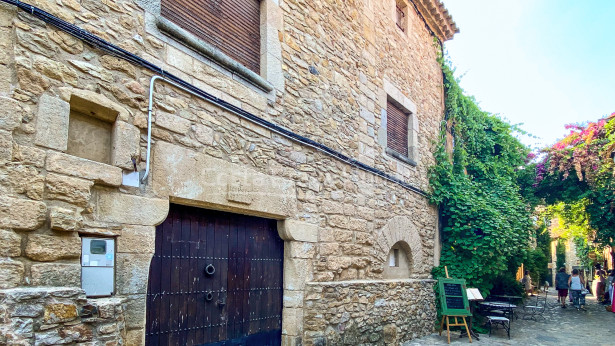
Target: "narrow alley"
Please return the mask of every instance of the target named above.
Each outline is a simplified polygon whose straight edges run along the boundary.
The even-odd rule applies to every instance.
[[[586,299],[586,311],[576,310],[569,301],[568,308],[564,309],[557,304],[557,291],[550,289],[547,301],[547,309],[544,315],[545,319],[536,321],[523,319],[523,307],[519,306],[516,310],[519,317],[511,323],[511,336],[509,340],[504,329],[492,330],[492,335],[480,334],[480,340],[472,339],[472,345],[586,345],[599,346],[615,344],[615,340],[611,329],[615,326],[615,314],[606,311],[604,305],[598,304],[594,296],[588,295]],[[443,345],[447,345],[446,330],[440,337],[437,332],[428,336],[405,343],[404,346]],[[455,330],[451,335],[451,345],[469,344],[467,337],[459,338],[459,331]]]

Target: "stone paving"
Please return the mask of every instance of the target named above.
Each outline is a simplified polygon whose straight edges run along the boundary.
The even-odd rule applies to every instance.
[[[523,309],[519,308],[519,319],[514,320],[511,324],[511,336],[510,341],[503,329],[493,330],[491,337],[480,334],[480,341],[473,339],[472,344],[481,345],[588,345],[596,346],[615,345],[615,313],[607,312],[604,306],[599,304],[593,296],[588,295],[586,299],[586,311],[579,311],[572,307],[570,302],[569,308],[564,309],[557,305],[556,290],[550,290],[548,298],[548,308],[545,313],[546,321],[522,320]],[[428,336],[405,343],[404,346],[440,345],[447,345],[446,330],[440,337],[437,332]],[[460,338],[457,330],[451,333],[451,345],[469,344],[468,337]]]

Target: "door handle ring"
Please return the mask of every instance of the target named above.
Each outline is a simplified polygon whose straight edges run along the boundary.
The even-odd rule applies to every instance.
[[[205,269],[205,274],[209,276],[213,275],[215,272],[215,266],[214,268],[213,264],[208,264]]]

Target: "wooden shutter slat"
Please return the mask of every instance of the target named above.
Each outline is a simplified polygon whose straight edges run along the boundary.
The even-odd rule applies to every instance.
[[[207,19],[208,24],[219,29],[220,22],[221,18],[203,10],[201,6],[194,6],[194,4],[186,3],[187,10],[192,10],[194,14],[187,14],[194,20]],[[230,25],[234,25],[234,26],[248,30],[252,29],[255,26],[260,26],[260,19],[250,17],[257,13],[258,13],[258,9],[252,13],[245,11],[241,11],[241,8],[239,8],[237,13],[246,15],[241,17],[243,21],[228,23]],[[179,12],[177,8],[175,10],[176,14],[182,15],[181,9]],[[169,9],[176,7],[174,5],[173,7],[169,7]],[[223,12],[223,16],[225,15]]]
[[[388,147],[405,156],[408,157],[408,115],[404,113],[401,109],[391,102],[387,102],[387,147]]]
[[[260,0],[215,0],[218,6],[215,11],[212,5],[214,1],[204,2],[197,0],[161,0],[161,15],[206,42],[212,45],[255,72],[260,74]]]
[[[212,39],[213,34],[209,33],[205,33],[195,27],[196,24],[183,20],[175,20],[176,24],[216,47],[225,53],[254,71],[258,73],[260,65],[260,59],[251,64],[251,60],[256,60],[253,58],[261,54],[252,49],[247,49],[245,48],[251,45],[243,43],[238,40],[234,40],[231,38],[224,40],[218,38],[216,39]],[[229,51],[233,51],[233,53],[229,53]],[[256,66],[253,68],[250,66]]]
[[[210,33],[217,33],[214,31],[209,30],[205,31],[200,29],[198,23],[194,23],[188,20],[180,19],[175,23],[183,27],[187,30],[198,36],[203,35],[213,35]],[[234,40],[230,38],[224,40],[215,38],[216,39],[211,39],[211,42],[207,42],[219,48],[223,45],[229,45],[237,50],[241,45],[239,40]],[[251,49],[247,51],[257,53]],[[240,51],[237,51],[238,55],[242,55]]]
[[[236,32],[243,30],[247,30],[249,26],[238,24],[239,25],[229,24],[233,30],[229,30],[224,36],[224,24],[220,23],[221,19],[216,17],[212,17],[191,7],[190,9],[195,11],[196,16],[187,16],[187,18],[182,18],[182,14],[170,9],[172,11],[176,18],[187,24],[193,24],[193,28],[203,32],[215,39],[219,39],[225,41],[234,41],[230,38],[234,38],[244,43],[255,43],[253,39],[249,39],[249,35],[242,36],[238,36]],[[250,45],[245,48],[249,49],[254,48]],[[259,26],[257,24],[253,26]]]

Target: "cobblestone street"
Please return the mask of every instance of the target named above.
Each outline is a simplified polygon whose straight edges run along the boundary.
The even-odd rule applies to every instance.
[[[606,311],[603,305],[598,304],[594,296],[588,295],[586,301],[586,311],[578,311],[574,308],[563,309],[556,304],[556,290],[550,290],[548,300],[548,309],[545,314],[546,321],[522,320],[523,309],[518,307],[519,319],[514,320],[511,324],[511,339],[507,338],[506,333],[503,329],[493,330],[491,338],[487,335],[480,335],[480,341],[473,339],[472,345],[589,345],[595,346],[604,345],[615,345],[615,339],[612,330],[615,325],[615,314]],[[440,337],[437,332],[429,336],[408,342],[403,346],[436,345],[447,345],[446,330]],[[451,345],[469,344],[467,337],[460,338],[457,330],[451,334]]]

